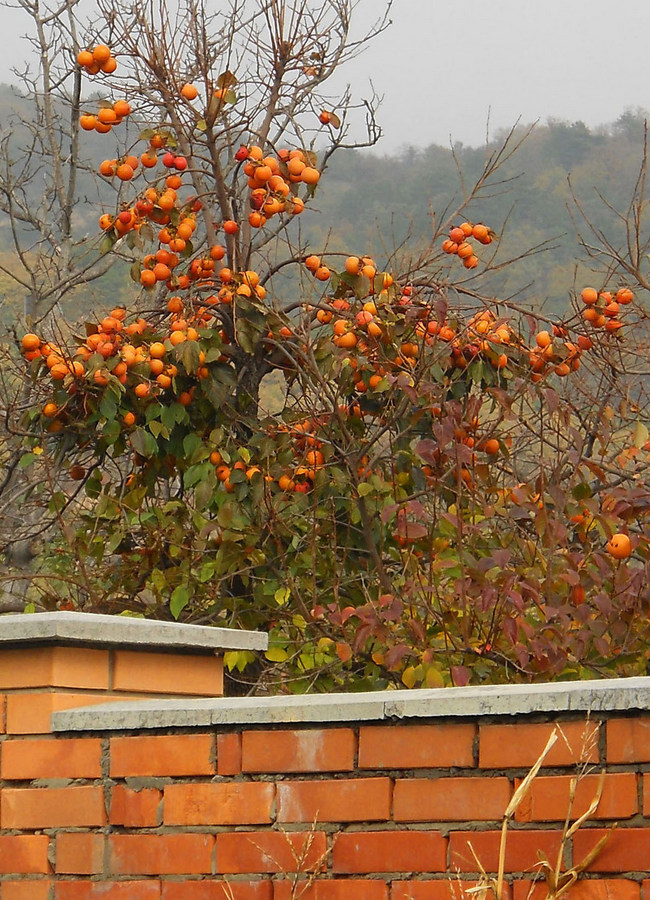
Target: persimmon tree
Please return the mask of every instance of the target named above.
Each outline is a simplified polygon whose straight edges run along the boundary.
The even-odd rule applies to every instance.
[[[83,78],[74,57],[80,48],[77,39],[76,0],[67,0],[57,5],[20,0],[17,6],[24,11],[29,49],[23,66],[15,72],[15,110],[3,118],[0,128],[0,225],[5,251],[0,269],[10,287],[4,300],[14,319],[31,323],[47,322],[50,329],[61,330],[60,307],[106,275],[114,260],[94,228],[84,228],[84,218],[88,214],[80,200],[100,180],[88,162],[88,156],[80,140],[79,116]],[[21,427],[2,429],[3,454],[0,463],[0,546],[5,547],[15,578],[6,579],[0,599],[0,609],[22,604],[32,555],[32,541],[40,517],[30,515],[24,501],[33,489],[28,473],[19,470]],[[7,420],[6,411],[29,402],[25,384],[10,378],[5,367],[0,403],[3,422]]]
[[[646,431],[641,394],[624,377],[628,341],[643,356],[642,268],[617,249],[603,274],[573,295],[574,313],[557,323],[486,292],[490,273],[505,263],[498,233],[469,214],[500,179],[500,166],[514,148],[510,141],[487,158],[483,174],[455,211],[434,220],[428,247],[387,267],[356,246],[341,252],[305,246],[299,222],[318,202],[328,157],[347,145],[346,126],[359,113],[368,120],[368,144],[378,137],[372,100],[356,105],[348,91],[335,102],[324,94],[327,78],[359,43],[348,43],[350,6],[333,0],[308,4],[259,1],[211,21],[194,2],[178,21],[163,10],[104,10],[103,43],[91,43],[77,57],[85,78],[100,78],[106,99],[80,109],[81,129],[107,131],[123,120],[139,122],[131,145],[99,167],[104,177],[121,182],[120,204],[98,217],[106,246],[133,251],[134,308],[94,311],[70,346],[35,328],[20,340],[27,374],[38,397],[21,421],[29,436],[22,464],[39,476],[55,527],[29,591],[34,607],[80,608],[270,630],[272,642],[262,667],[244,652],[227,655],[234,676],[277,689],[408,687],[645,671],[648,630]]]

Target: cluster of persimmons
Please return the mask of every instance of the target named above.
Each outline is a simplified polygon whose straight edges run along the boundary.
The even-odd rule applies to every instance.
[[[52,388],[41,412],[44,429],[51,434],[80,426],[90,409],[98,410],[106,393],[114,398],[121,431],[127,443],[132,432],[148,423],[148,406],[153,403],[178,404],[187,409],[210,401],[209,385],[220,372],[235,368],[237,353],[233,314],[238,303],[264,301],[267,290],[256,270],[234,271],[224,263],[226,248],[219,244],[196,251],[192,241],[203,202],[193,195],[180,197],[184,172],[191,172],[191,159],[176,153],[167,131],[152,130],[144,153],[103,161],[100,174],[129,182],[137,173],[152,172],[148,182],[131,202],[115,213],[101,216],[100,227],[114,242],[147,224],[153,225],[155,246],[138,264],[138,280],[145,289],[159,288],[166,297],[166,313],[150,321],[119,308],[91,325],[73,352],[30,332],[22,338],[22,351],[36,376],[48,373]],[[327,282],[336,271],[336,286],[315,306],[306,306],[301,323],[274,313],[258,340],[266,359],[282,370],[316,342],[345,359],[349,377],[345,400],[329,416],[381,419],[392,391],[410,390],[418,373],[435,363],[448,386],[468,372],[481,384],[495,385],[509,370],[536,382],[554,375],[564,378],[579,367],[581,354],[592,348],[591,338],[582,334],[573,339],[562,325],[537,332],[531,345],[506,320],[487,308],[466,317],[442,318],[431,298],[411,284],[400,285],[369,256],[347,256],[340,272],[315,253],[301,260],[318,281]],[[250,227],[262,227],[275,215],[301,213],[306,201],[296,194],[299,185],[306,186],[306,199],[321,177],[312,153],[298,148],[267,154],[255,144],[240,146],[234,155],[247,181]],[[307,492],[327,460],[326,443],[320,432],[328,423],[317,416],[291,424],[269,425],[271,432],[286,431],[295,450],[295,466],[277,476],[253,460],[231,463],[218,446],[209,449],[218,482],[230,492],[232,467],[244,470],[247,478],[263,477],[283,492]],[[622,287],[614,296],[588,288],[582,292],[585,319],[595,328],[619,329],[619,308],[633,300],[632,291]],[[479,265],[475,244],[488,245],[497,237],[487,225],[465,222],[451,228],[441,250],[459,257],[468,270]],[[107,131],[132,111],[126,100],[102,105],[96,115],[82,115],[81,127]],[[476,435],[476,425],[459,431],[459,440],[472,450],[494,457],[505,449],[497,434]],[[112,57],[107,47],[81,53],[78,62],[88,71],[110,71]],[[616,534],[607,547],[618,559],[629,555],[629,538]],[[220,223],[225,236],[237,234],[239,223],[227,218]],[[198,94],[193,85],[184,85],[180,95],[190,103]],[[429,461],[421,467],[426,479],[435,479],[435,468]],[[468,484],[472,477],[466,467],[459,476]],[[441,410],[433,405],[427,412],[434,418]],[[284,341],[287,349],[278,356],[277,347]],[[168,173],[155,175],[159,162]]]

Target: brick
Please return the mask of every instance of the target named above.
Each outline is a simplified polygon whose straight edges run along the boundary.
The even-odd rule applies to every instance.
[[[650,775],[644,773],[643,778],[643,815],[646,817],[650,817]],[[650,900],[650,893],[647,899]]]
[[[15,693],[7,695],[7,734],[45,734],[51,732],[50,718],[54,711],[106,703],[116,699],[139,699],[137,697],[94,692],[77,693],[69,692],[55,692],[50,690],[38,693],[28,692]]]
[[[213,775],[215,770],[212,758],[213,739],[210,734],[187,735],[115,737],[110,740],[110,775],[117,778],[129,776],[174,776]]]
[[[356,880],[352,879],[338,880],[317,879],[308,886],[298,882],[296,891],[292,893],[293,881],[285,879],[274,883],[274,889],[273,900],[291,900],[295,897],[305,900],[388,900],[389,892],[388,885],[382,881],[372,880]],[[450,900],[449,895],[444,900]]]
[[[6,733],[6,702],[7,698],[5,694],[0,694],[0,733]]]
[[[468,900],[473,896],[481,896],[465,893],[469,889],[475,887],[478,883],[474,880],[462,880],[454,876],[433,880],[419,880],[403,881],[393,880],[391,890],[391,900]],[[512,893],[508,884],[504,882],[502,895],[505,900],[510,900]],[[493,896],[489,891],[487,895],[488,900]]]
[[[109,836],[109,873],[114,875],[149,874],[210,874],[212,870],[212,853],[215,839],[212,835],[197,833],[178,834],[113,835]]]
[[[622,879],[584,879],[580,878],[568,891],[564,896],[569,900],[640,900],[640,885],[633,881]],[[514,900],[547,900],[548,889],[545,881],[540,881],[533,888],[530,881],[521,880],[514,884]]]
[[[52,739],[14,740],[8,739],[2,745],[0,773],[3,780],[21,780],[63,778],[97,778],[101,776],[101,741],[97,739]]]
[[[394,821],[458,821],[501,820],[513,791],[509,779],[501,777],[495,778],[450,777],[434,779],[399,779],[395,781],[393,808]]]
[[[573,862],[580,862],[595,845],[601,837],[610,834],[608,841],[600,853],[586,870],[590,872],[613,872],[647,871],[650,858],[650,829],[636,828],[621,828],[611,833],[606,829],[588,829],[577,832],[573,839]]]
[[[44,687],[49,686],[109,690],[109,652],[105,650],[75,647],[51,646],[49,647],[32,647],[15,650],[0,650],[0,688],[5,689],[9,688]]]
[[[55,900],[160,900],[161,892],[160,882],[156,880],[138,881],[126,881],[114,882],[103,880],[99,882],[83,881],[78,880],[73,882],[56,882],[54,896]]]
[[[145,693],[215,697],[223,696],[223,659],[214,655],[191,655],[115,650],[112,688],[117,691],[133,691]]]
[[[121,785],[115,785],[112,790],[109,817],[109,824],[127,827],[155,827],[161,824],[162,818],[162,791],[151,788],[144,788],[140,790],[134,790]]]
[[[106,818],[103,790],[100,786],[75,786],[59,788],[18,788],[4,789],[0,796],[2,826],[6,829],[35,829],[66,826],[80,827],[99,826],[105,824]]]
[[[376,778],[310,781],[277,782],[278,808],[278,822],[333,822],[388,821],[391,816],[391,803],[392,783],[390,778]]]
[[[256,832],[234,832],[218,834],[216,839],[217,851],[217,872],[224,874],[307,872],[324,868],[326,853],[326,838],[323,832],[286,833],[267,831]]]
[[[49,900],[51,881],[46,879],[42,880],[30,880],[21,881],[2,881],[0,889],[1,890],[0,897],[4,900]]]
[[[208,881],[164,882],[162,890],[162,900],[272,900],[273,894],[273,886],[271,880],[243,881],[216,881],[212,879]]]
[[[359,738],[359,768],[387,768],[391,769],[410,768],[431,768],[457,766],[470,767],[474,765],[473,745],[477,730],[473,724],[445,725],[413,725],[393,726],[388,724],[384,726],[361,726]]]
[[[485,768],[530,767],[535,764],[553,730],[553,723],[526,724],[522,723],[513,725],[481,725],[479,732],[479,767]],[[545,759],[544,766],[554,766],[571,765],[579,761],[598,762],[598,723],[580,721],[560,723],[562,732],[557,741]]]
[[[47,835],[0,835],[0,874],[50,874],[51,868],[48,859],[48,851],[49,839]]]
[[[335,728],[323,729],[268,731],[253,731],[245,732],[242,737],[242,768],[243,772],[267,773],[300,772],[353,771],[356,745],[354,731],[348,728]]]
[[[612,719],[606,722],[606,759],[609,764],[618,763],[650,762],[650,717]]]
[[[236,733],[218,734],[216,740],[217,773],[222,776],[229,776],[241,774],[242,769],[242,741],[241,734]]]
[[[439,872],[446,871],[447,839],[437,832],[391,831],[383,832],[366,832],[338,834],[334,839],[332,858],[332,872],[337,873],[363,874],[378,872]]]
[[[461,872],[478,872],[477,864],[468,845],[470,842],[485,871],[495,873],[498,868],[499,849],[501,836],[499,831],[489,832],[477,832],[460,831],[449,833],[450,867]],[[561,834],[556,831],[518,831],[508,830],[505,864],[505,872],[525,872],[539,864],[538,850],[542,852],[551,861],[555,861],[560,845]]]
[[[572,776],[538,776],[531,784],[528,792],[515,814],[516,820],[525,822],[538,821],[564,821],[569,810]],[[591,819],[619,819],[633,817],[638,811],[637,786],[637,776],[632,773],[606,774],[600,804],[596,811],[591,815]],[[570,813],[572,819],[578,818],[588,809],[596,794],[600,780],[600,775],[587,775],[577,782],[574,802]]]
[[[205,784],[174,784],[166,786],[164,790],[164,825],[232,825],[267,824],[272,822],[272,809],[275,798],[275,786],[268,782],[224,782]]]
[[[56,835],[55,846],[55,873],[60,874],[75,874],[88,875],[99,874],[103,872],[104,835],[85,832],[64,832]]]

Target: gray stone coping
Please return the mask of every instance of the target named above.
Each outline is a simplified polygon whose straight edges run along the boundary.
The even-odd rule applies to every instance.
[[[266,650],[269,636],[260,632],[142,619],[138,618],[66,611],[49,612],[0,616],[0,649],[27,644],[72,644],[105,648],[111,646],[134,650],[143,649],[204,653],[220,650]]]
[[[393,690],[355,694],[321,694],[306,696],[279,696],[260,698],[222,698],[194,700],[159,700],[110,703],[56,712],[51,717],[54,732],[157,729],[243,725],[270,725],[288,723],[330,723],[379,721],[391,718],[425,719],[436,718],[475,718],[485,716],[510,716],[535,713],[600,712],[650,709],[650,676],[618,679],[526,685],[499,685],[417,690]]]

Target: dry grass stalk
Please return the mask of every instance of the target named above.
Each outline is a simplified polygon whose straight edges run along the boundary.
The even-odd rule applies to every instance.
[[[539,866],[547,885],[547,900],[557,900],[565,894],[602,851],[616,825],[612,826],[609,831],[585,856],[581,861],[563,870],[566,846],[568,842],[579,829],[597,810],[602,794],[606,773],[602,771],[594,797],[588,807],[575,821],[570,822],[578,784],[589,770],[588,759],[595,739],[596,729],[590,729],[587,719],[581,751],[581,764],[577,776],[571,780],[569,802],[558,852],[554,865],[544,858],[540,860]],[[477,885],[463,890],[463,894],[477,900],[486,900],[489,891],[496,900],[503,900],[503,893],[508,826],[527,794],[545,759],[560,736],[569,747],[567,739],[560,727],[556,726],[537,760],[515,791],[504,813],[502,824],[497,875],[496,879],[487,875],[470,842],[469,847],[480,875]]]

